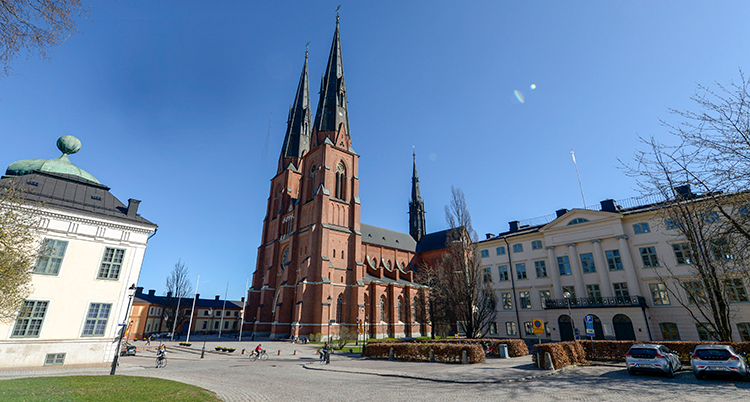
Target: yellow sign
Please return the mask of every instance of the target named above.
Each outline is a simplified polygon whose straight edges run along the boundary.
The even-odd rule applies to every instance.
[[[456,334],[455,333],[454,338],[458,339],[460,337],[458,336],[460,335]]]
[[[545,333],[544,328],[544,324],[542,319],[533,319],[532,322],[533,333],[536,334],[542,335]]]

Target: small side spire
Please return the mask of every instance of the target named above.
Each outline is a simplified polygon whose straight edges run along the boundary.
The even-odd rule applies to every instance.
[[[415,151],[413,146],[413,167],[412,186],[411,199],[409,203],[410,230],[410,234],[418,243],[426,233],[426,229],[425,210],[424,203],[420,194],[419,181],[417,172]]]
[[[298,165],[298,159],[302,157],[310,148],[311,124],[311,116],[309,94],[308,63],[309,45],[309,41],[306,46],[305,56],[305,60],[293,105],[290,107],[285,137],[279,162],[278,173],[287,167],[291,163]]]

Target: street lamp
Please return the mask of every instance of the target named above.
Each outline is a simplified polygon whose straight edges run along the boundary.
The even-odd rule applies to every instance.
[[[203,359],[204,357],[205,351],[205,347],[207,335],[208,329],[209,326],[207,324],[207,330],[205,331],[204,332],[204,341],[200,358]],[[209,308],[208,313],[209,313],[209,317],[212,317],[213,312],[213,308]]]
[[[130,313],[130,306],[136,290],[136,285],[132,284],[128,289],[128,293],[129,299],[127,306],[125,317],[121,325],[121,330],[118,339],[117,347],[115,353],[111,367],[110,375],[115,375],[116,369],[118,362],[122,340],[126,331],[126,327]]]
[[[565,292],[564,295],[563,295],[566,301],[569,312],[569,317],[570,317],[573,334],[573,339],[576,340],[575,329],[575,324],[572,316],[571,305],[571,296],[570,292]]]
[[[327,333],[328,331],[327,337],[327,341],[330,343],[331,340],[330,337],[331,311],[331,308],[332,298],[330,294],[327,299],[328,301],[328,328]]]

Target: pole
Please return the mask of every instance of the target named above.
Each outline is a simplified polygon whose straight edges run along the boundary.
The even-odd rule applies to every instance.
[[[576,170],[578,180],[583,202],[583,207],[585,210],[586,206],[586,203],[584,194],[581,181],[579,172],[573,149],[571,149],[570,153],[574,162],[574,163]]]
[[[117,346],[111,367],[110,375],[115,375],[119,357],[120,353],[121,343],[124,335],[126,331],[126,326],[129,316],[130,316],[131,302],[133,299],[136,288],[135,284],[132,284],[128,290],[132,293],[129,294],[129,300],[127,304],[125,319],[124,319],[118,339]]]
[[[204,334],[204,339],[201,355],[201,357],[199,358],[204,359],[206,341],[207,337],[207,332],[209,331],[205,331]],[[209,317],[211,317],[213,313],[213,312],[212,308],[209,308]]]
[[[190,337],[190,332],[192,328],[193,317],[195,316],[195,306],[198,293],[197,294],[200,276],[201,275],[198,275],[194,296],[193,304],[192,305],[190,321],[187,333],[187,336],[186,343],[189,343]]]
[[[244,324],[244,317],[247,300],[247,291],[249,284],[249,276],[246,281],[245,294],[245,299],[243,299],[243,305],[242,310],[240,316],[240,325],[238,338],[238,342],[241,342],[242,333]]]
[[[174,341],[174,333],[176,328],[177,320],[179,316],[179,310],[181,298],[179,295],[179,288],[180,287],[176,286],[176,294],[178,301],[176,310],[174,315],[174,319],[173,326],[170,338],[171,341]]]
[[[219,332],[218,337],[220,339],[223,327],[223,322],[225,314],[226,298],[227,300],[228,286],[229,282],[227,282],[227,285],[225,291],[225,296],[222,309],[222,316],[220,322]]]

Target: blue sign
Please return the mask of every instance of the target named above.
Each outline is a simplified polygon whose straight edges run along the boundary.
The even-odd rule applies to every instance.
[[[586,335],[591,337],[595,336],[594,324],[592,315],[586,315],[584,321],[585,321],[586,331]]]

